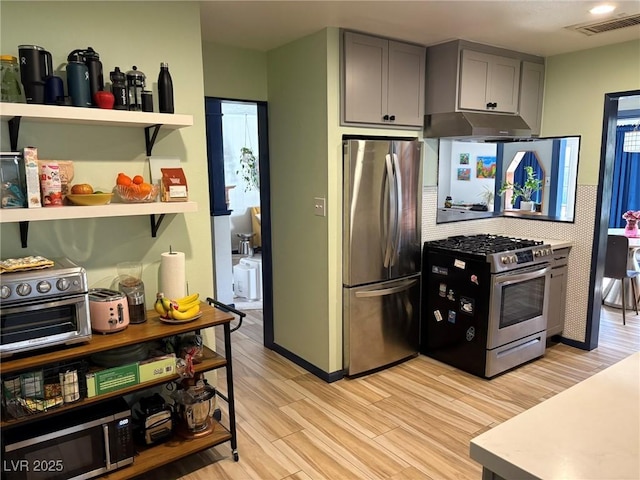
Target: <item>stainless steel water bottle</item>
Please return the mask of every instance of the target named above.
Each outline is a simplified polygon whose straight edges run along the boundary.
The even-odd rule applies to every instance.
[[[161,113],[174,113],[173,85],[171,76],[168,69],[168,63],[162,62],[158,79],[159,111]]]
[[[69,93],[73,106],[82,107],[90,107],[92,104],[90,94],[89,73],[88,68],[84,62],[83,50],[74,50],[69,55],[67,59],[68,62],[66,67],[68,88]]]
[[[99,55],[92,47],[88,47],[83,53],[85,63],[87,66],[89,74],[90,98],[93,105],[97,105],[95,98],[94,99],[96,92],[104,90],[103,68]]]

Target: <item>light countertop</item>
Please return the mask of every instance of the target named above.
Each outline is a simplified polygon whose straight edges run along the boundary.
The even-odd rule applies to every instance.
[[[471,440],[470,456],[486,469],[506,479],[569,479],[592,480],[613,479],[640,479],[640,364],[640,351]]]

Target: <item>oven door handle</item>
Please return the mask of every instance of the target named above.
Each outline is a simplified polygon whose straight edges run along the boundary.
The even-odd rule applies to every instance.
[[[541,277],[545,276],[551,272],[551,266],[547,266],[543,268],[537,268],[526,271],[528,272],[521,273],[507,274],[503,276],[497,277],[495,283],[498,285],[505,286]]]

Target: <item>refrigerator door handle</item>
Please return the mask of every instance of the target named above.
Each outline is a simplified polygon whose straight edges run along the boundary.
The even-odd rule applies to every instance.
[[[386,173],[385,177],[387,196],[388,194],[387,201],[382,202],[381,208],[384,212],[385,207],[389,209],[389,214],[385,215],[383,211],[381,214],[381,224],[384,231],[384,239],[385,243],[384,254],[384,261],[383,266],[386,268],[390,267],[392,251],[392,226],[395,225],[395,215],[394,211],[395,207],[395,182],[393,182],[394,175],[392,159],[390,154],[385,155],[386,169]],[[391,218],[393,214],[393,219]]]
[[[389,295],[401,292],[408,289],[417,283],[417,279],[412,279],[401,283],[401,284],[393,287],[380,289],[355,291],[355,296],[358,298],[376,297]]]
[[[391,158],[393,169],[392,208],[394,212],[393,233],[391,248],[391,253],[390,266],[394,265],[398,259],[399,253],[398,249],[400,242],[400,232],[399,221],[402,209],[402,200],[401,196],[402,188],[400,175],[398,175],[399,167],[397,154],[393,152]]]

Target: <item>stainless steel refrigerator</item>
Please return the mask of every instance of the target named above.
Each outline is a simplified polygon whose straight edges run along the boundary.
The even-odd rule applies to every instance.
[[[356,375],[406,359],[418,354],[420,306],[422,163],[421,158],[421,141],[408,139],[345,137],[343,141],[343,330],[343,366],[347,375]]]

